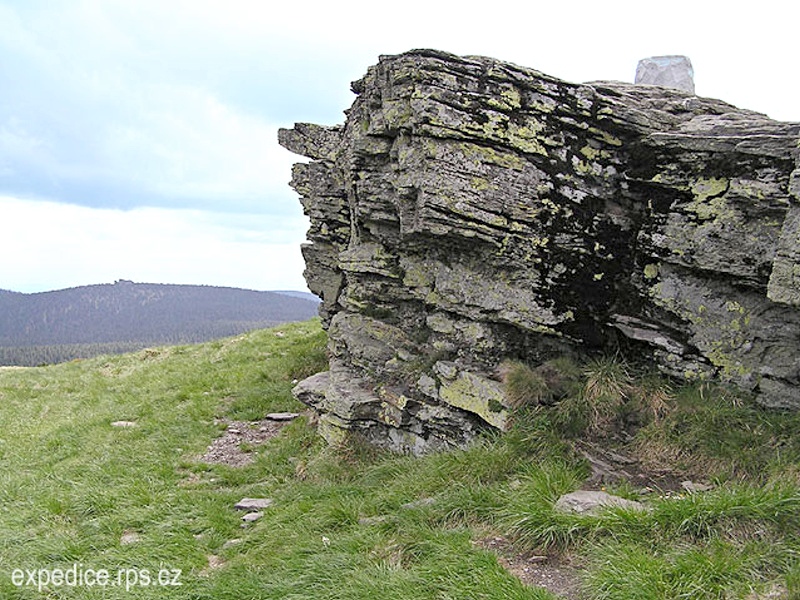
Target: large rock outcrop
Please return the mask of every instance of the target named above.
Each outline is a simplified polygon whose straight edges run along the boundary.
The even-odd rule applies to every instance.
[[[563,353],[600,351],[614,345],[657,362],[663,370],[685,379],[716,377],[751,391],[766,407],[800,408],[800,124],[781,123],[722,102],[660,87],[606,82],[574,85],[526,68],[483,57],[457,57],[432,50],[382,57],[352,89],[358,95],[342,126],[299,124],[278,134],[283,147],[314,160],[294,167],[292,184],[312,222],[304,252],[308,286],[323,299],[322,316],[330,337],[330,371],[301,382],[295,394],[321,413],[321,431],[331,440],[355,429],[377,444],[414,453],[466,442],[485,427],[505,428],[508,416],[506,399],[494,373],[503,359],[521,359],[533,365]]]

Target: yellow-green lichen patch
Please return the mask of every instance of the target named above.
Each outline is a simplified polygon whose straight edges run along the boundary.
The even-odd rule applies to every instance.
[[[502,385],[498,382],[472,373],[461,371],[452,379],[443,378],[442,384],[439,389],[439,395],[441,400],[452,406],[475,414],[489,424],[501,430],[505,430],[509,423],[509,415],[505,405],[506,400]],[[442,363],[437,363],[438,368]],[[441,368],[437,369],[442,372]]]
[[[500,110],[511,111],[521,108],[521,96],[518,90],[514,87],[510,87],[502,90],[499,95],[488,98],[487,104],[492,107]]]
[[[604,130],[599,129],[595,127],[589,127],[588,132],[592,134],[605,143],[612,146],[619,147],[623,144],[622,140],[615,136]]]
[[[590,144],[587,144],[579,151],[583,156],[590,160],[602,159],[606,159],[610,158],[611,154],[607,151],[596,147]]]
[[[512,152],[504,150],[480,145],[463,142],[458,145],[458,149],[462,152],[464,156],[473,160],[479,164],[488,164],[515,170],[521,170],[525,167],[527,163],[524,158]]]
[[[730,184],[728,179],[724,178],[700,178],[691,185],[691,190],[697,203],[701,203],[711,198],[715,198],[723,195],[728,189]]]
[[[489,181],[485,177],[473,176],[470,182],[472,188],[477,191],[484,191],[489,189],[492,187]]]
[[[384,423],[393,427],[400,427],[402,423],[404,414],[408,401],[405,395],[395,393],[384,387],[381,387],[376,391],[381,401],[380,409],[378,415],[379,419]]]
[[[725,303],[725,307],[728,312],[736,312],[742,314],[745,312],[745,308],[741,304],[734,300],[730,300]]]
[[[732,381],[744,379],[752,374],[752,370],[738,360],[732,352],[730,347],[724,342],[712,342],[713,347],[705,352],[706,355],[714,366],[717,367],[721,376],[725,380]]]
[[[649,280],[655,279],[659,273],[659,268],[657,264],[649,263],[644,268],[644,277]]]
[[[548,155],[539,136],[542,129],[541,123],[532,124],[525,126],[521,126],[514,123],[509,123],[507,133],[507,139],[511,146],[523,152],[530,154],[538,154],[544,156]]]
[[[755,363],[750,351],[753,334],[751,328],[751,315],[745,298],[741,296],[734,298],[711,294],[683,279],[668,276],[666,280],[650,287],[656,304],[691,323],[691,342],[714,367],[722,379],[743,384],[751,381],[754,377]]]
[[[322,414],[319,418],[317,429],[318,434],[331,446],[339,446],[345,443],[348,438],[349,432],[349,428],[346,422],[331,414]]]

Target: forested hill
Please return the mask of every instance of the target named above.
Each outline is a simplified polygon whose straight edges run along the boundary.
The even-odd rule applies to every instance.
[[[0,290],[0,364],[23,364],[53,362],[103,352],[124,351],[151,345],[199,342],[293,321],[305,320],[317,314],[318,303],[311,296],[207,286],[143,284],[121,280],[113,284],[94,285],[41,293],[25,294]],[[75,348],[65,352],[64,346],[84,346],[79,353]],[[94,346],[91,352],[86,346]]]

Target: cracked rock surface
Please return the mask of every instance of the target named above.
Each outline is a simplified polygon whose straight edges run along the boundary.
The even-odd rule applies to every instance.
[[[383,58],[351,87],[357,95],[344,124],[330,127],[302,123],[278,134],[283,147],[313,160],[294,166],[292,183],[311,222],[304,254],[308,287],[323,299],[321,313],[330,338],[330,371],[300,383],[295,394],[320,414],[320,431],[331,441],[355,430],[377,445],[417,453],[467,442],[485,427],[505,428],[509,410],[495,369],[509,357],[536,366],[555,356],[621,346],[624,352],[653,361],[664,371],[682,378],[718,378],[748,390],[765,406],[800,409],[800,124],[775,122],[764,115],[674,89],[610,82],[571,84],[530,69],[482,57],[459,57],[435,51],[421,50]]]

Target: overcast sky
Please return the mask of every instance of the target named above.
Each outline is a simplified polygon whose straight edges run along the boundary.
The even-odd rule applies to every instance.
[[[354,99],[348,87],[380,56],[426,46],[459,54],[483,54],[527,66],[573,82],[607,79],[632,81],[639,58],[665,54],[687,54],[693,62],[697,95],[714,97],[788,121],[800,121],[797,36],[800,6],[785,0],[763,0],[757,4],[666,0],[662,3],[590,0],[463,3],[410,0],[392,3],[306,0],[275,3],[263,0],[0,0],[0,288],[31,292],[125,279],[143,282],[223,285],[263,290],[305,289],[299,248],[308,227],[295,193],[288,187],[291,164],[301,159],[278,147],[276,130],[302,120],[335,125]]]

